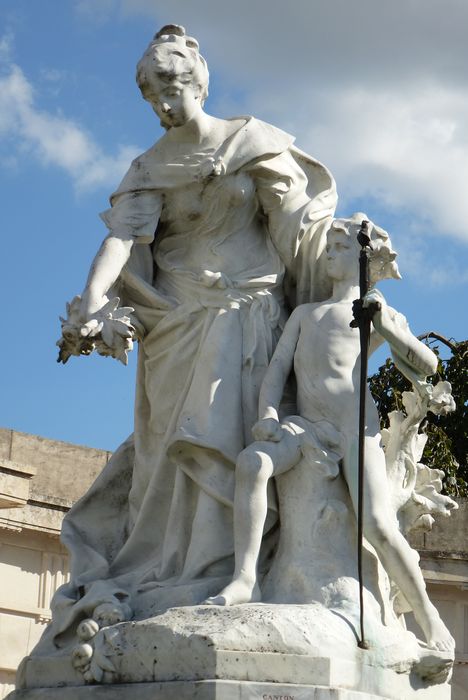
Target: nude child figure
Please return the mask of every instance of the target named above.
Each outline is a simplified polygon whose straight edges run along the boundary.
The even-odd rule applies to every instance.
[[[327,272],[333,283],[333,294],[327,301],[300,305],[291,314],[264,378],[259,397],[259,419],[252,431],[256,441],[240,453],[236,467],[236,485],[234,507],[235,570],[232,582],[216,596],[206,601],[212,604],[227,605],[259,601],[261,597],[257,574],[257,564],[267,510],[267,483],[270,478],[284,473],[296,465],[302,457],[301,446],[304,434],[291,429],[295,416],[280,420],[279,409],[288,375],[293,367],[297,383],[297,406],[302,425],[310,425],[314,434],[338,456],[354,509],[357,514],[358,484],[359,330],[350,327],[353,301],[359,298],[358,244],[356,235],[363,216],[356,215],[351,219],[338,219],[333,222],[327,236]],[[454,641],[428,597],[416,554],[401,533],[385,487],[386,466],[379,428],[379,417],[369,390],[366,409],[364,500],[364,536],[375,549],[387,573],[405,595],[431,648],[448,651],[454,650]],[[419,376],[435,374],[437,363],[434,353],[411,333],[405,318],[388,306],[382,294],[373,287],[366,296],[363,305],[377,308],[372,317],[370,353],[385,341]],[[383,230],[371,224],[370,235],[376,251],[370,262],[374,280],[399,276],[388,236]]]

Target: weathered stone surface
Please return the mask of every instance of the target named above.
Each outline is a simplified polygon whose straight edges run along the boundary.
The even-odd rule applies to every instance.
[[[36,468],[21,465],[8,459],[0,459],[0,509],[4,508],[17,507],[25,505],[29,496],[31,478],[36,472]]]
[[[384,628],[369,630],[370,650],[364,651],[357,647],[355,632],[346,620],[344,611],[324,611],[322,606],[253,605],[223,608],[210,606],[175,608],[151,620],[124,623],[102,629],[93,640],[94,652],[91,662],[106,669],[103,682],[140,683],[205,680],[211,678],[228,680],[294,683],[350,689],[397,699],[413,697],[410,688],[423,690],[435,685],[442,694],[433,697],[442,698],[450,659],[430,652],[422,653],[412,635]],[[18,679],[20,688],[71,686],[84,684],[83,677],[73,666],[70,654],[63,653],[56,656],[32,656],[24,661]]]
[[[468,500],[459,500],[459,509],[453,512],[449,519],[442,518],[436,521],[431,531],[424,533],[424,550],[446,553],[466,553],[468,545]]]
[[[36,468],[37,474],[31,485],[30,499],[46,503],[52,503],[69,507],[76,501],[96,478],[101,471],[108,459],[108,453],[100,450],[78,446],[68,443],[52,440],[38,436],[12,431],[11,454],[10,459],[19,463],[31,465]],[[69,464],[74,464],[74,469],[70,469]]]
[[[16,508],[4,509],[0,510],[0,522],[6,527],[41,531],[56,535],[60,533],[63,518],[68,510],[68,508],[58,506],[50,507],[46,504],[35,505],[37,504],[26,503],[22,508]]]
[[[333,668],[326,659],[310,659],[311,663],[316,665],[316,674],[323,681],[318,684],[301,682],[299,670],[297,683],[260,682],[253,680],[244,681],[225,679],[217,679],[112,684],[100,686],[48,687],[17,690],[8,696],[7,700],[136,700],[221,700],[450,700],[450,686],[446,684],[435,685],[411,684],[406,676],[392,672],[377,671],[373,668],[345,662]],[[258,671],[257,659],[248,660],[240,654],[237,661],[250,669],[254,678]],[[280,659],[270,659],[269,663],[279,663]],[[297,670],[302,668],[298,662]],[[356,683],[361,689],[355,688]]]
[[[6,700],[136,700],[210,700],[386,700],[395,698],[399,700],[450,700],[450,686],[421,689],[407,688],[409,694],[399,695],[377,694],[336,687],[318,687],[300,684],[280,684],[223,680],[214,680],[113,685],[66,688],[47,688],[18,691],[9,696]],[[385,679],[390,684],[398,679],[395,673],[392,678]]]
[[[5,428],[0,428],[0,459],[11,459],[11,447],[12,435],[13,431],[9,429]]]
[[[80,498],[102,470],[111,454],[102,450],[85,447],[6,429],[0,429],[0,525],[11,529],[26,528],[32,530],[38,530],[55,534],[60,532],[63,517],[73,503]]]

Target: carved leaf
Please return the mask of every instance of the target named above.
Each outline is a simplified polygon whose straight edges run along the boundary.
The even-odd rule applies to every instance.
[[[103,356],[113,357],[126,365],[128,361],[128,352],[132,350],[136,331],[131,322],[130,314],[135,310],[131,307],[119,307],[120,297],[109,299],[84,325],[80,319],[81,298],[77,295],[67,306],[67,319],[61,318],[62,337],[57,343],[59,350],[58,362],[66,363],[71,356],[88,355],[94,350]]]
[[[90,671],[94,678],[97,683],[101,683],[103,679],[104,672],[102,668],[98,665],[95,659],[96,658],[93,658],[90,665]]]

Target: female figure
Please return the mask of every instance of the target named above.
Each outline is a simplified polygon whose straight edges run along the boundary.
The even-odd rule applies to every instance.
[[[64,632],[78,614],[91,614],[97,605],[113,600],[126,601],[140,619],[172,605],[197,603],[214,594],[233,573],[232,505],[234,493],[234,466],[238,454],[251,440],[251,426],[256,422],[259,388],[287,314],[286,308],[304,300],[327,298],[329,291],[324,263],[325,232],[337,201],[332,176],[322,165],[294,148],[290,135],[248,116],[225,121],[208,115],[202,109],[208,86],[208,70],[195,42],[178,26],[168,25],[157,34],[138,65],[137,79],[144,98],[150,102],[167,133],[150,149],[135,160],[111,200],[112,207],[101,216],[110,230],[93,263],[80,306],[81,323],[86,324],[112,295],[133,308],[136,323],[141,330],[134,435],[117,451],[102,474],[65,520],[63,537],[73,556],[72,582],[58,591],[54,603],[54,635]]]

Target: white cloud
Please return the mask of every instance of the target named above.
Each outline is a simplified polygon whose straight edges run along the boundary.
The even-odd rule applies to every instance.
[[[38,108],[33,87],[24,74],[20,67],[8,61],[8,54],[4,50],[3,55],[6,71],[0,78],[0,135],[8,145],[8,153],[1,158],[4,166],[9,162],[16,165],[24,153],[32,154],[44,166],[52,165],[63,169],[71,178],[77,190],[81,191],[98,186],[116,186],[132,159],[142,150],[134,146],[124,145],[118,146],[116,155],[106,154],[85,129],[71,119]],[[0,50],[4,43],[0,42]]]
[[[13,46],[13,40],[14,38],[12,32],[6,32],[0,39],[0,62],[2,62],[10,60],[12,50]]]
[[[379,83],[406,82],[419,78],[422,73],[438,76],[446,81],[468,81],[466,69],[466,30],[468,7],[464,0],[445,0],[443,9],[439,0],[393,0],[389,3],[364,0],[294,0],[286,5],[283,0],[238,0],[231,2],[216,0],[172,0],[164,3],[153,0],[120,0],[120,12],[129,15],[141,14],[152,19],[155,24],[148,26],[148,39],[163,23],[179,23],[199,39],[202,51],[210,62],[216,61],[216,67],[236,78],[239,85],[267,82],[278,87],[284,80],[298,83],[303,91],[320,83],[342,83],[374,80]]]
[[[236,4],[211,0],[171,0],[170,4],[149,0],[75,0],[75,11],[82,17],[99,23],[115,17],[145,16],[148,20],[148,40],[163,23],[180,22],[199,39],[202,51],[209,63],[218,98],[206,104],[220,116],[252,113],[297,135],[297,144],[325,162],[335,174],[342,203],[369,198],[379,203],[384,209],[404,212],[415,222],[423,223],[432,231],[468,240],[468,198],[465,194],[468,170],[468,48],[464,30],[468,22],[468,4],[459,0],[446,0],[442,12],[439,0],[395,0],[385,3],[362,0],[295,0],[286,7],[280,0],[237,0]],[[114,157],[106,156],[80,126],[60,116],[37,111],[33,96],[24,98],[21,124],[25,143],[46,162],[56,163],[71,173],[78,186],[104,181],[113,164],[124,159],[122,147]],[[1,110],[0,122],[10,119]]]
[[[468,283],[468,271],[466,263],[466,246],[455,241],[447,245],[448,241],[431,235],[422,227],[408,222],[408,226],[403,230],[396,231],[392,236],[393,245],[398,252],[398,263],[403,279],[411,278],[414,284],[422,288],[427,293],[438,293],[443,289],[455,289],[465,287]]]
[[[468,242],[468,199],[465,194],[468,180],[468,96],[451,87],[427,86],[414,95],[410,102],[399,90],[352,90],[324,95],[322,104],[310,126],[302,119],[297,119],[297,129],[302,135],[302,145],[327,163],[337,179],[339,191],[345,201],[368,196],[377,199],[386,208],[400,209],[429,224],[435,232],[444,232]],[[303,106],[306,112],[313,113],[313,104]]]
[[[296,135],[298,145],[324,161],[336,176],[340,196],[345,203],[356,198],[371,198],[387,209],[403,210],[435,231],[468,241],[468,198],[465,193],[468,176],[468,44],[465,37],[468,20],[468,4],[459,0],[446,0],[442,9],[439,0],[393,0],[385,3],[369,0],[295,0],[286,7],[278,0],[237,0],[236,4],[211,0],[175,0],[163,4],[148,0],[121,0],[121,11],[130,15],[139,13],[154,19],[148,30],[148,39],[164,23],[179,22],[198,39],[216,82],[226,95],[234,94],[236,99],[221,97],[211,106],[222,117],[224,108],[241,113],[252,113]]]

